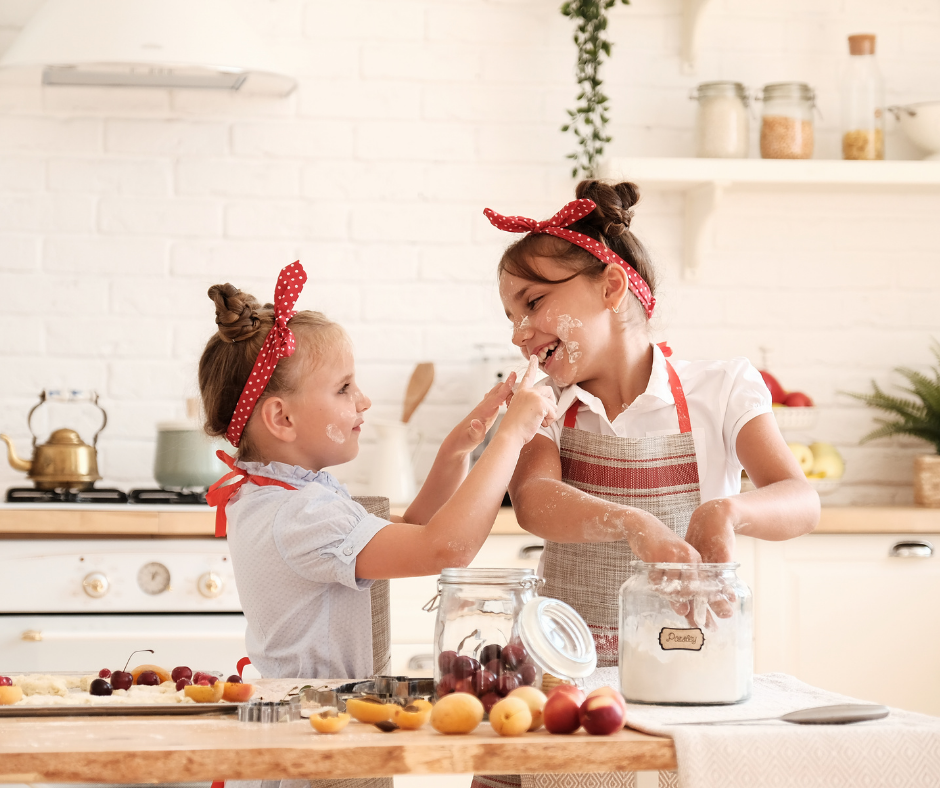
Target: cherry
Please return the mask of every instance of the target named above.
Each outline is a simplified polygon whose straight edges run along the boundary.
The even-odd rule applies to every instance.
[[[453,664],[453,675],[458,679],[469,678],[473,672],[473,661],[471,657],[463,655],[456,658]]]
[[[112,685],[102,677],[99,677],[91,682],[89,689],[89,694],[95,696],[109,696],[113,694]]]
[[[480,656],[480,660],[484,665],[494,660],[498,660],[500,657],[502,649],[498,644],[487,644],[482,650]]]
[[[192,684],[191,680],[187,678],[180,678],[176,683],[175,687],[178,692],[183,689],[183,687],[187,686]]]
[[[0,676],[0,686],[12,686],[12,678],[5,676]]]
[[[242,678],[235,673],[227,678],[226,683],[242,683]]]
[[[184,679],[191,680],[193,675],[192,671],[189,667],[183,666],[178,666],[173,669],[171,673],[171,677],[175,682]]]
[[[203,678],[196,682],[199,686],[210,686],[210,682],[205,678]]]
[[[145,686],[158,686],[161,682],[159,676],[153,671],[144,671],[137,677],[137,684]]]
[[[455,691],[462,693],[475,694],[474,690],[473,681],[470,677],[466,678],[460,678],[455,681]]]
[[[534,685],[537,677],[537,668],[531,663],[525,663],[520,669],[519,674],[522,684],[527,685]]]
[[[197,671],[192,677],[192,682],[199,684],[204,680],[208,681],[209,685],[213,685],[218,681],[217,677],[207,673],[201,671]]]
[[[98,674],[99,678],[105,679],[110,678],[112,674],[111,670],[107,668],[102,668]]]
[[[114,689],[128,690],[133,685],[134,681],[133,675],[129,672],[123,671],[115,671],[111,677],[111,684]]]
[[[505,696],[520,686],[520,682],[519,675],[515,673],[504,673],[497,679],[497,690],[501,696]]]
[[[503,672],[503,666],[501,660],[495,659],[486,663],[485,670],[490,672],[497,676]]]
[[[495,690],[497,683],[497,675],[488,670],[482,670],[475,673],[472,678],[473,690],[480,697]]]
[[[501,655],[502,660],[506,666],[512,670],[515,670],[525,662],[528,656],[526,649],[520,644],[509,644],[502,650]]]
[[[501,699],[500,695],[495,692],[490,692],[483,695],[480,699],[483,705],[485,713],[489,713],[494,705]]]
[[[442,674],[445,674],[453,672],[453,665],[458,656],[456,651],[443,651],[439,656],[438,663]]]
[[[442,697],[455,691],[456,681],[454,675],[449,673],[444,675],[443,675],[437,685],[436,692],[438,697]]]

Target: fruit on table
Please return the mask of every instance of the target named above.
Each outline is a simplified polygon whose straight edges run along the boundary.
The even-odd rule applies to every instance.
[[[142,674],[147,673],[154,673],[158,680],[154,684],[158,684],[171,680],[171,673],[162,667],[150,664],[144,664],[136,667],[131,671],[135,683],[140,684],[139,680]],[[149,681],[153,678],[148,676]]]
[[[786,392],[774,376],[765,370],[761,370],[760,373],[771,394],[772,402],[778,404],[784,404],[786,396]]]
[[[226,682],[231,683],[243,683],[241,676],[234,674],[229,676],[226,680]]]
[[[208,683],[202,684],[197,683],[189,685],[183,687],[183,691],[186,697],[198,703],[218,703],[222,698],[224,689],[224,685],[220,682],[213,684]]]
[[[806,474],[811,472],[813,464],[813,454],[808,445],[792,442],[787,444],[788,447],[796,459],[802,471]]]
[[[472,732],[482,721],[484,713],[484,707],[480,700],[474,695],[466,693],[452,693],[438,700],[432,710],[430,720],[432,727],[440,733],[449,734],[463,734]]]
[[[173,681],[177,682],[183,679],[192,680],[193,672],[189,667],[183,666],[176,666],[171,672],[170,676]]]
[[[107,668],[102,668],[98,674],[99,678],[106,679],[110,678],[112,674],[111,670]]]
[[[214,684],[218,681],[218,677],[208,673],[197,671],[192,678],[193,683],[197,684],[204,680],[210,684]]]
[[[89,687],[89,694],[95,696],[108,696],[112,695],[113,689],[111,684],[105,679],[99,677],[92,681]]]
[[[156,672],[149,670],[141,672],[137,677],[136,684],[144,686],[157,686],[162,683],[161,679]]]
[[[528,705],[532,719],[532,721],[528,729],[530,731],[538,730],[543,724],[544,708],[548,698],[538,689],[532,686],[521,686],[510,693],[506,698],[520,698]]]
[[[340,713],[333,709],[329,709],[309,717],[311,725],[318,733],[329,734],[336,733],[343,729],[348,723],[351,718],[349,713]]]
[[[431,714],[433,708],[432,704],[423,699],[419,699],[404,707],[395,706],[394,712],[392,720],[399,728],[406,730],[415,730],[426,724]]]
[[[579,710],[580,723],[590,735],[608,735],[622,729],[624,722],[625,704],[622,698],[610,688],[603,688],[603,692],[592,692],[584,701]]]
[[[838,451],[833,445],[823,442],[815,442],[808,446],[813,456],[813,462],[810,472],[811,476],[820,478],[837,479],[843,476],[845,467],[843,459]]]
[[[128,690],[134,684],[134,677],[131,673],[124,671],[115,671],[111,676],[110,682],[113,688],[116,689]]]
[[[186,686],[192,685],[192,681],[190,679],[182,678],[176,681],[175,687],[177,691],[181,690]]]
[[[528,705],[522,698],[514,697],[507,697],[502,699],[493,706],[489,714],[490,725],[500,736],[518,736],[528,731],[532,723],[532,714]]]
[[[794,391],[787,394],[782,404],[786,405],[788,407],[813,407],[813,400],[807,395],[802,392]]]
[[[246,702],[250,699],[254,692],[254,685],[247,684],[240,682],[218,682],[223,688],[222,698],[226,701],[236,703]],[[213,687],[218,685],[209,685]]]
[[[12,679],[5,676],[0,676],[0,705],[12,705],[19,702],[23,699],[23,692],[21,687],[12,685]]]
[[[543,712],[545,728],[551,733],[564,734],[573,733],[581,726],[580,713],[580,708],[585,699],[583,692],[579,688],[563,689],[561,684],[549,695]]]
[[[354,719],[367,724],[374,724],[390,720],[395,710],[395,706],[367,697],[365,698],[351,698],[346,701],[346,709]]]
[[[6,676],[0,676],[0,686],[12,686],[13,684],[11,678]]]

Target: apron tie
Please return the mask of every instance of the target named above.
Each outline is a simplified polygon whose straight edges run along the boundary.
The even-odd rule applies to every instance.
[[[236,466],[234,458],[222,450],[217,450],[217,457],[232,470],[210,486],[206,496],[207,504],[216,509],[215,537],[219,538],[227,536],[227,519],[225,513],[225,507],[232,496],[246,483],[250,482],[259,486],[277,486],[290,490],[298,489],[284,482],[266,477],[250,474],[245,470]],[[226,483],[237,477],[241,477],[238,481],[228,484]]]

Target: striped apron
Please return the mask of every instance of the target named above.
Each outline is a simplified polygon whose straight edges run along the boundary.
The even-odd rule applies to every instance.
[[[579,400],[567,410],[559,444],[563,482],[612,503],[642,509],[657,517],[680,537],[684,538],[692,514],[701,502],[699,478],[688,407],[678,376],[667,358],[666,365],[679,423],[680,434],[637,438],[619,438],[575,429]],[[632,573],[631,562],[637,560],[626,540],[612,542],[563,544],[546,541],[543,557],[544,596],[557,598],[573,606],[586,621],[596,644],[598,668],[618,665],[619,589]],[[476,776],[471,788],[634,788],[635,773]],[[659,772],[659,788],[677,785],[675,772]],[[667,356],[672,352],[660,345]]]

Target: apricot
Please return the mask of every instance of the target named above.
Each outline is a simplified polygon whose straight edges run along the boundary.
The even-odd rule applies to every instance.
[[[528,705],[532,718],[532,722],[528,730],[534,731],[541,727],[543,723],[543,716],[545,705],[547,701],[546,695],[533,686],[523,686],[514,690],[509,694],[508,698],[520,698]]]
[[[400,728],[406,730],[415,730],[423,726],[429,720],[433,707],[427,700],[419,699],[404,707],[396,706],[393,713],[392,721]]]
[[[217,703],[223,698],[224,686],[222,682],[216,682],[215,684],[209,685],[205,685],[195,684],[184,686],[183,691],[186,697],[198,703]]]
[[[241,683],[227,682],[217,682],[223,685],[223,692],[222,696],[223,700],[236,703],[249,701],[254,692],[254,685]]]
[[[22,700],[23,694],[21,687],[8,685],[6,686],[0,686],[0,705],[12,705]]]
[[[159,683],[170,681],[172,677],[171,672],[162,667],[150,664],[145,664],[135,667],[131,672],[133,678],[134,684],[136,684],[140,675],[147,671],[151,671],[155,673],[159,679]]]
[[[519,697],[506,697],[495,704],[489,714],[490,725],[500,736],[519,736],[528,731],[532,723],[532,714],[526,701]]]
[[[368,724],[374,724],[390,720],[396,708],[394,704],[387,704],[368,698],[350,698],[346,703],[346,709],[357,721]]]
[[[440,733],[449,734],[464,734],[472,732],[481,722],[484,714],[484,707],[480,700],[473,695],[466,693],[452,693],[441,698],[434,706],[431,713],[430,720],[432,727]]]
[[[336,733],[343,729],[349,722],[352,716],[348,713],[339,713],[332,709],[330,709],[320,713],[311,715],[309,719],[312,727],[319,733],[326,734]]]

